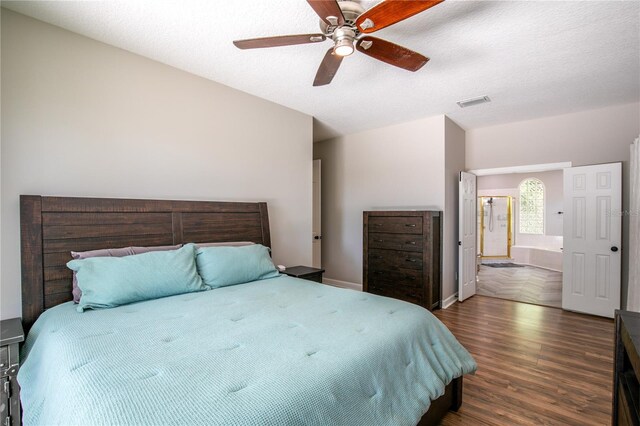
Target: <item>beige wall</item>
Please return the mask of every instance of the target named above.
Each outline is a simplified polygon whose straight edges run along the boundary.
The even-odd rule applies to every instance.
[[[575,166],[613,162],[623,162],[623,209],[629,211],[629,146],[640,133],[640,103],[632,103],[587,111],[470,130],[466,131],[466,169],[479,169],[570,161]],[[623,218],[623,274],[622,281],[623,307],[626,299],[626,288],[628,269],[628,216]]]
[[[323,234],[322,263],[328,279],[362,284],[362,212],[366,210],[393,209],[428,209],[445,210],[443,252],[443,297],[448,297],[456,291],[455,272],[457,237],[457,174],[464,166],[464,131],[443,115],[372,130],[329,140],[314,144],[314,158],[322,160],[322,224]]]
[[[629,160],[629,147],[640,131],[640,104],[634,103],[600,109],[543,118],[469,130],[466,133],[466,168],[471,169],[479,169],[571,161],[574,166]]]
[[[312,117],[300,113],[150,60],[3,9],[1,30],[2,66],[2,119],[1,176],[2,194],[0,316],[6,318],[20,315],[19,211],[18,198],[19,194],[177,199],[267,201],[269,205],[274,261],[285,264],[311,264],[312,146]]]
[[[458,241],[459,177],[459,172],[465,170],[465,131],[450,119],[445,116],[445,202],[443,236],[443,287],[442,296],[443,300],[455,294],[458,290],[457,274],[458,270]]]

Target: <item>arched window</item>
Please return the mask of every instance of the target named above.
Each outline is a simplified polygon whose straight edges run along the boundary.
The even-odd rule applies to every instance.
[[[519,186],[520,201],[519,206],[519,229],[520,233],[529,234],[544,234],[544,185],[540,180],[533,178],[528,178],[521,182]]]

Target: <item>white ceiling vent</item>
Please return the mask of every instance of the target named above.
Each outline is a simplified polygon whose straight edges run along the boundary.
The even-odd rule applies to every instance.
[[[462,108],[464,108],[477,105],[491,101],[489,97],[487,96],[482,96],[480,97],[472,98],[459,101],[456,103]]]

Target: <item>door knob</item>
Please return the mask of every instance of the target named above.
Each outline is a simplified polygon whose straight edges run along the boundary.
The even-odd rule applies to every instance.
[[[611,250],[612,252],[616,252],[618,251],[618,247],[617,246],[613,246],[612,248],[611,246]]]
[[[315,235],[317,236],[314,236],[315,241],[316,240],[319,240],[323,237],[319,236]]]

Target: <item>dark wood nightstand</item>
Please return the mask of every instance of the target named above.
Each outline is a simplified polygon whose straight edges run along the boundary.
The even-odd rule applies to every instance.
[[[321,269],[303,266],[294,266],[292,267],[287,267],[282,273],[292,277],[294,277],[312,281],[322,283],[322,277],[325,270]]]
[[[14,318],[0,321],[0,425],[5,426],[19,426],[21,423],[19,388],[17,381],[17,375],[19,367],[19,344],[24,341],[24,334],[20,318]]]

